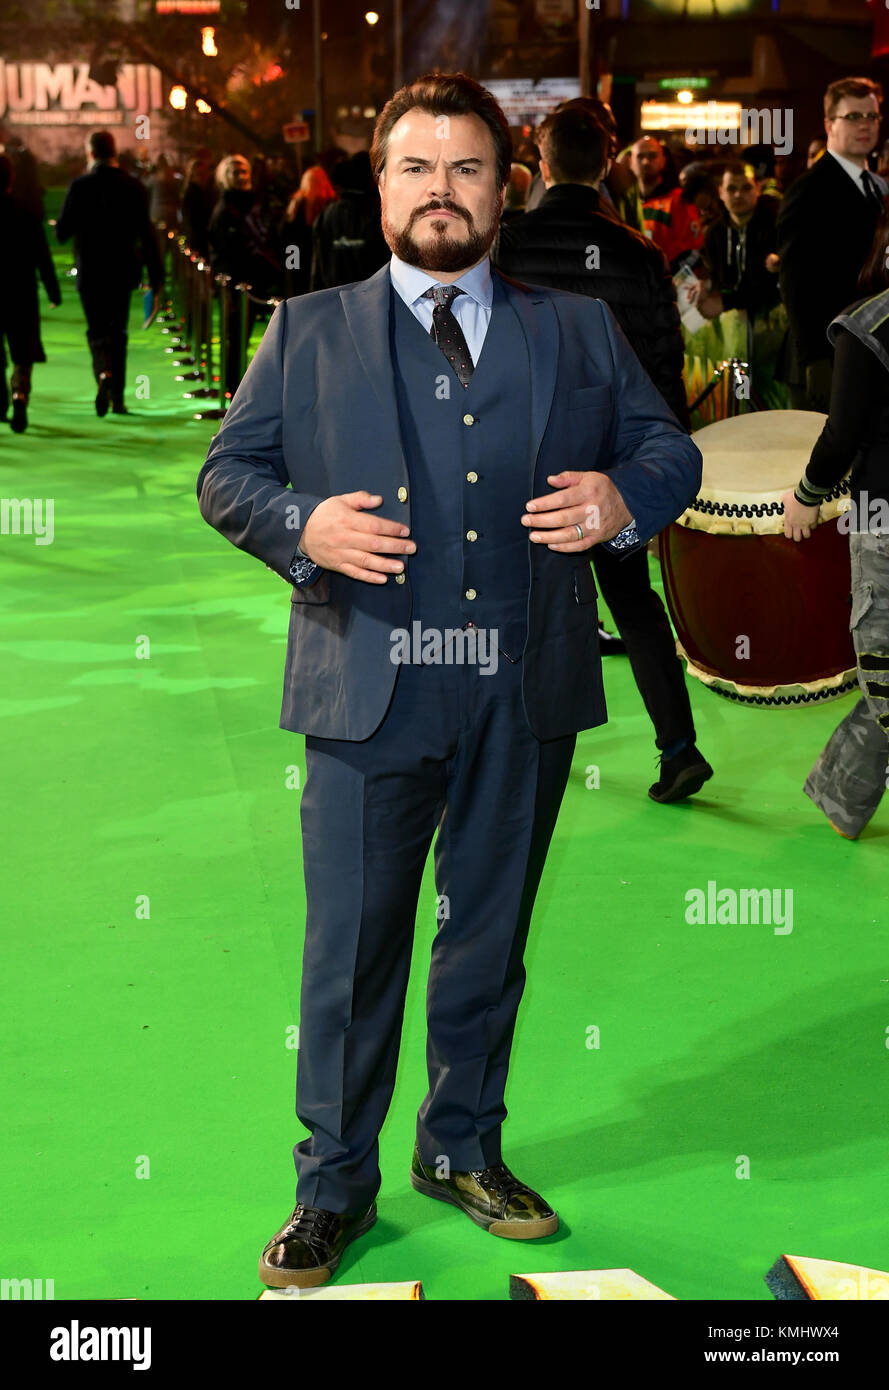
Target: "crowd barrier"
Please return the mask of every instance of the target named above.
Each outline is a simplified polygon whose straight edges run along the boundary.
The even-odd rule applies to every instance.
[[[176,381],[188,385],[182,399],[207,403],[193,413],[196,420],[222,419],[246,370],[252,305],[259,312],[276,308],[281,298],[261,298],[253,294],[251,286],[225,274],[215,274],[205,256],[189,247],[187,238],[174,230],[161,227],[166,240],[163,305],[157,316],[162,332],[169,340],[164,350],[178,371]]]

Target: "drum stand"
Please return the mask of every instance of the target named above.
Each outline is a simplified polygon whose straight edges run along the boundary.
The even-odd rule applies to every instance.
[[[749,380],[749,363],[736,357],[732,357],[717,364],[710,381],[689,408],[690,413],[697,409],[715,389],[727,372],[731,371],[735,387],[741,384],[745,377]],[[739,398],[736,390],[730,393],[730,409],[728,419],[741,414],[737,407],[740,399],[749,399],[754,410],[765,410],[762,399],[754,391],[751,383],[749,397]]]

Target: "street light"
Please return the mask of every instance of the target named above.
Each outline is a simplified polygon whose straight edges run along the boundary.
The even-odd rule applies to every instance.
[[[364,17],[369,26],[373,26],[377,24],[380,17],[378,13],[373,11],[368,11]]]
[[[169,104],[176,110],[185,110],[187,105],[188,97],[186,89],[180,85],[176,85],[171,88],[169,95]]]

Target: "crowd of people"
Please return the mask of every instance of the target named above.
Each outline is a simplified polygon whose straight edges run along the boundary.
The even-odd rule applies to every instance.
[[[808,538],[817,502],[835,483],[838,460],[849,452],[834,428],[835,418],[848,420],[848,404],[831,397],[837,317],[868,296],[881,296],[888,286],[887,141],[879,148],[882,90],[871,78],[855,77],[832,82],[824,96],[824,134],[808,144],[805,169],[792,178],[787,160],[768,147],[704,151],[644,134],[621,149],[613,111],[600,99],[580,98],[562,103],[515,153],[490,260],[500,271],[524,282],[595,296],[607,303],[644,368],[684,428],[690,427],[676,282],[684,268],[695,271],[687,299],[706,320],[737,308],[753,323],[783,302],[788,324],[776,369],[794,408],[829,412],[826,440],[813,467],[785,505],[788,536]],[[150,166],[118,150],[109,131],[92,132],[87,145],[88,172],[72,182],[54,231],[61,244],[72,239],[95,381],[97,414],[125,414],[126,344],[131,293],[144,278],[157,296],[164,283],[163,258],[171,229],[232,284],[249,287],[246,333],[281,300],[367,279],[390,259],[371,158],[372,122],[352,116],[340,124],[334,147],[298,175],[283,158],[229,154],[218,160],[204,147],[180,171],[162,155]],[[655,729],[664,767],[650,795],[666,801],[693,794],[713,772],[697,749],[690,705],[664,607],[651,587],[644,552],[621,562],[600,546],[593,555],[596,578],[621,635],[600,631],[602,651],[627,652]],[[3,357],[0,415],[19,433],[26,429],[32,366],[43,360],[36,281],[39,275],[53,306],[61,297],[43,224],[39,181],[18,150],[26,197],[15,197],[13,159],[0,154],[0,251],[11,288],[0,312],[0,353],[7,347],[14,367],[8,391]],[[234,395],[245,358],[244,321],[231,294],[224,301],[227,323],[226,394]],[[855,350],[843,345],[844,381],[859,403],[858,420],[865,429],[882,429],[860,391],[849,371]],[[886,480],[871,467],[866,478],[872,498],[886,495]],[[845,833],[858,833],[860,817],[841,818]]]
[[[869,78],[832,83],[824,103],[829,132],[808,142],[805,177],[792,177],[792,160],[764,145],[734,151],[690,149],[678,136],[662,141],[646,133],[621,149],[615,117],[605,101],[581,98],[565,103],[515,150],[502,216],[503,268],[543,284],[560,247],[548,245],[548,228],[571,240],[590,220],[608,248],[591,280],[588,267],[564,279],[570,289],[604,297],[664,358],[673,361],[669,385],[659,376],[667,401],[685,417],[684,388],[675,375],[682,358],[676,333],[663,334],[664,313],[675,329],[670,290],[664,283],[654,318],[637,290],[634,309],[626,309],[615,280],[632,296],[632,276],[625,273],[641,253],[624,233],[634,230],[660,251],[672,277],[686,264],[696,272],[687,299],[706,320],[739,308],[753,324],[784,301],[790,326],[774,371],[786,385],[791,405],[826,410],[830,390],[824,332],[835,310],[854,299],[855,277],[869,252],[889,173],[889,140],[878,150],[879,127],[861,107],[878,106],[883,93]],[[91,174],[74,182],[81,220],[72,217],[70,194],[59,226],[75,243],[97,388],[97,410],[124,412],[126,306],[114,281],[146,279],[160,291],[167,231],[174,231],[218,273],[250,288],[246,331],[269,313],[269,302],[367,278],[390,257],[380,224],[380,201],[370,164],[371,120],[356,114],[340,120],[333,145],[301,172],[292,158],[232,153],[217,159],[208,147],[199,147],[184,168],[128,150],[118,152],[110,132],[94,132],[86,152]],[[10,142],[0,176],[0,237],[30,286],[36,270],[53,305],[60,300],[43,229],[44,201],[36,162],[19,140]],[[35,296],[24,286],[2,311],[0,350],[5,338],[15,370],[8,390],[4,364],[0,414],[7,418],[11,395],[13,430],[26,429],[32,365],[44,361]],[[244,360],[240,318],[229,301],[226,392],[233,395]],[[570,158],[554,173],[542,147],[558,115],[557,140],[570,146]],[[119,168],[114,190],[129,206],[121,229],[114,202],[105,216],[109,167]],[[863,199],[839,173],[858,177],[862,152],[874,164]],[[822,257],[825,217],[849,254]],[[134,203],[132,183],[139,187],[154,237]],[[648,257],[649,272],[658,275],[661,260]],[[142,255],[135,279],[130,263]]]

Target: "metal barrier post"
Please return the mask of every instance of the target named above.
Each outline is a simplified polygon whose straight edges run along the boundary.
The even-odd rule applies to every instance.
[[[225,388],[228,330],[228,295],[232,277],[220,274],[215,276],[208,272],[211,294],[213,284],[217,285],[219,292],[217,298],[219,306],[219,337],[220,341],[218,387],[219,405],[215,408],[202,409],[194,414],[194,419],[221,419],[225,414],[227,403]],[[211,356],[212,323],[208,329],[208,386],[212,386]]]

